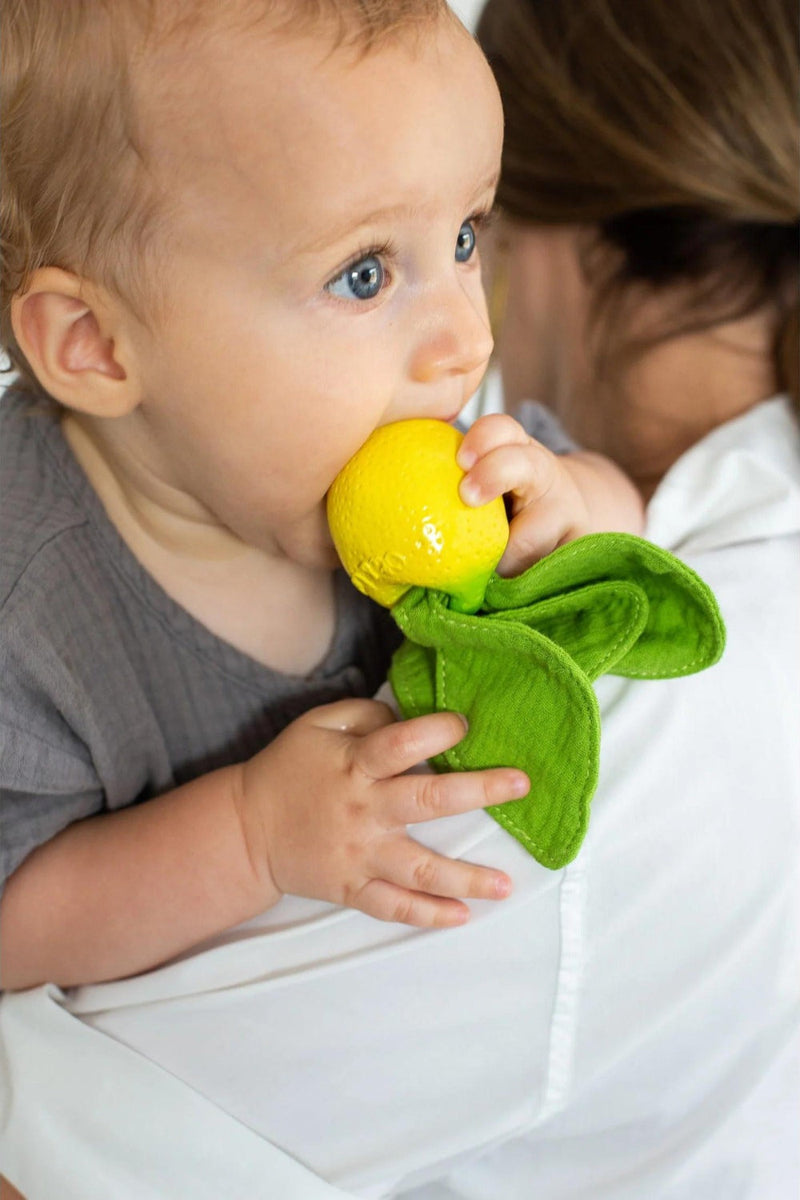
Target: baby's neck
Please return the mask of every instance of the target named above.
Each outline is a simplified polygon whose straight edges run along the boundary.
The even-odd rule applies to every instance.
[[[118,472],[86,424],[67,413],[62,422],[64,435],[111,521],[140,564],[172,599],[219,637],[262,664],[287,674],[307,674],[323,659],[334,635],[335,609],[331,570],[300,565],[276,549],[251,547],[225,527],[209,519],[180,494],[167,487],[138,487],[133,473]]]

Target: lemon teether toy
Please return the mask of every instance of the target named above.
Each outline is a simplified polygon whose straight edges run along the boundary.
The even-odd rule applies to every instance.
[[[717,661],[724,647],[724,628],[714,596],[700,577],[672,555],[638,536],[614,533],[591,534],[559,548],[514,579],[500,578],[492,570],[502,555],[508,532],[502,500],[474,510],[462,504],[456,488],[463,473],[454,459],[462,435],[441,421],[409,420],[377,429],[335,480],[328,497],[328,517],[337,550],[355,585],[389,608],[405,639],[392,660],[389,677],[404,718],[442,710],[462,711],[469,720],[469,732],[457,746],[432,760],[435,769],[447,771],[510,765],[524,770],[532,781],[528,796],[486,810],[545,866],[558,869],[576,856],[585,834],[598,773],[601,722],[592,683],[603,672],[647,680],[697,673]]]
[[[490,577],[505,548],[508,537],[508,524],[501,498],[477,509],[464,504],[457,491],[463,473],[455,459],[462,436],[454,427],[439,420],[419,419],[397,422],[378,428],[338,475],[328,496],[328,518],[338,555],[356,587],[389,608],[413,585],[432,587],[449,594],[453,608],[467,613],[479,609]]]

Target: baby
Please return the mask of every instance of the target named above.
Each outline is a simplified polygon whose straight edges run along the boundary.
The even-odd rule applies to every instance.
[[[409,837],[408,824],[504,802],[528,791],[529,779],[511,768],[438,776],[405,772],[464,737],[462,717],[444,712],[402,723],[374,695],[396,642],[392,621],[353,590],[338,568],[325,520],[325,494],[338,471],[377,426],[411,417],[454,421],[477,388],[492,350],[478,247],[492,208],[500,157],[503,116],[493,78],[476,44],[443,3],[433,0],[256,4],[169,0],[108,6],[74,0],[20,0],[4,8],[3,340],[21,376],[1,404],[4,506],[2,606],[3,987],[16,990],[49,981],[68,986],[140,973],[263,911],[288,892],[357,908],[378,918],[421,926],[454,926],[468,919],[467,899],[505,897],[512,883],[502,871],[437,855]],[[600,528],[640,529],[636,493],[612,464],[590,454],[555,455],[505,415],[477,420],[462,443],[463,499],[477,506],[506,493],[513,521],[501,572],[514,574],[566,539]]]

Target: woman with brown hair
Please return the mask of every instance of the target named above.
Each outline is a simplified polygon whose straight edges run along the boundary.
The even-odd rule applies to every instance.
[[[418,1199],[569,1200],[790,1200],[800,1190],[796,1129],[800,1117],[798,832],[800,828],[800,437],[798,433],[798,250],[800,246],[800,133],[798,119],[798,8],[789,0],[488,0],[477,29],[502,93],[506,130],[490,288],[505,407],[526,419],[557,419],[579,445],[608,454],[627,470],[648,503],[647,536],[679,554],[712,583],[728,626],[728,646],[719,666],[694,680],[662,684],[603,679],[597,685],[604,725],[603,760],[590,831],[577,863],[583,903],[555,1007],[558,1055],[550,1059],[549,1102],[517,1135],[449,1177],[445,1188],[408,1193]]]
[[[612,453],[649,497],[671,464],[710,430],[784,390],[798,403],[798,256],[800,252],[800,121],[798,117],[798,9],[790,0],[715,0],[711,3],[609,0],[488,0],[477,33],[501,89],[506,121],[503,172],[497,198],[502,217],[494,295],[506,406],[513,409],[521,399],[546,400],[579,442]]]

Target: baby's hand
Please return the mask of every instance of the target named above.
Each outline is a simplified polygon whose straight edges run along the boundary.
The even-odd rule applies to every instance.
[[[508,576],[518,574],[563,543],[604,528],[639,533],[642,526],[642,504],[634,487],[615,465],[598,454],[584,453],[557,455],[529,436],[518,422],[506,414],[492,414],[479,418],[466,433],[457,455],[458,464],[467,472],[460,485],[460,494],[465,503],[478,506],[504,494],[509,507],[510,531],[508,544],[497,568],[498,575]]]
[[[471,505],[484,504],[500,495],[506,495],[509,508],[510,533],[508,544],[497,568],[498,574],[506,576],[518,574],[561,544],[587,531],[589,523],[585,499],[565,460],[570,456],[558,456],[529,436],[517,421],[505,414],[491,414],[478,419],[466,433],[456,458],[466,473],[459,490],[464,502]]]
[[[265,892],[291,893],[353,907],[380,919],[418,926],[454,926],[467,920],[470,912],[461,899],[501,899],[510,893],[511,881],[502,871],[445,858],[409,837],[405,825],[469,811],[522,796],[530,789],[527,777],[519,770],[502,768],[454,774],[402,774],[418,763],[457,744],[466,733],[464,719],[453,713],[439,713],[398,722],[387,706],[377,701],[353,699],[318,707],[300,717],[243,767],[238,801],[250,858],[265,880]]]

